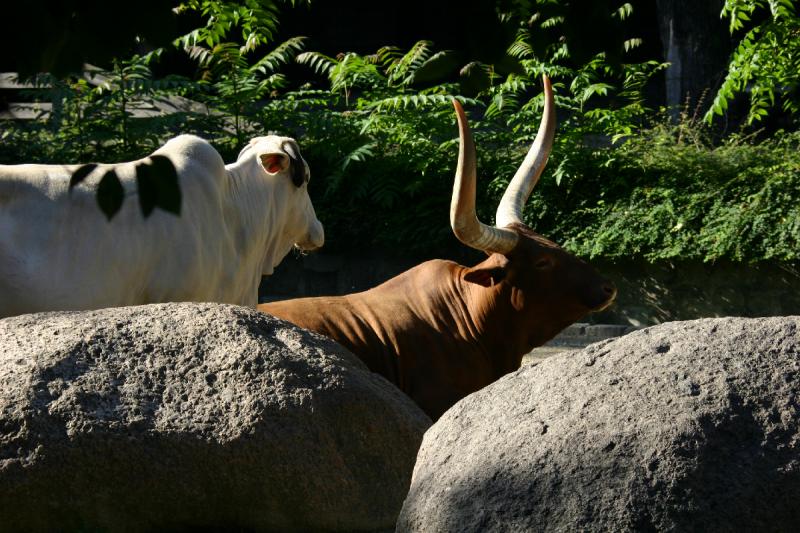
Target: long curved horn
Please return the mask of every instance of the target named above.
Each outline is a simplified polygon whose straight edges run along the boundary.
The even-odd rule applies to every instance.
[[[551,84],[547,75],[543,75],[544,93],[544,110],[537,135],[530,149],[523,162],[509,184],[498,206],[496,214],[496,225],[501,228],[515,222],[522,223],[522,213],[526,202],[538,180],[545,166],[552,147],[556,127],[555,108]]]
[[[462,105],[456,100],[452,100],[456,111],[459,129],[459,154],[450,211],[451,226],[457,238],[463,243],[471,247],[487,252],[494,252],[504,254],[509,253],[517,243],[519,237],[517,233],[511,230],[492,227],[484,224],[478,220],[475,209],[476,195],[476,162],[475,149],[471,134]]]

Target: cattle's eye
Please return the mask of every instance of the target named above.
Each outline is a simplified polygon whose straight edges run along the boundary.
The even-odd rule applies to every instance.
[[[538,270],[546,270],[552,268],[553,264],[553,260],[549,257],[543,257],[538,259],[534,263],[534,267]]]

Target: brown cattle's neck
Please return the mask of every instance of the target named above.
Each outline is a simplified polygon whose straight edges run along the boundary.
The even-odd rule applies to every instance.
[[[459,280],[461,296],[468,308],[466,314],[470,321],[475,340],[490,360],[495,373],[494,380],[519,368],[523,356],[533,348],[530,344],[530,333],[525,324],[519,324],[517,319],[518,313],[511,304],[512,290],[508,283],[502,281],[485,286],[465,280],[464,275],[468,269],[464,268]]]
[[[511,288],[505,283],[496,283],[486,287],[466,280],[465,276],[470,269],[449,261],[433,261],[422,265],[368,292],[369,305],[362,312],[367,315],[381,315],[383,320],[368,320],[374,329],[391,328],[394,332],[379,331],[380,337],[400,339],[407,336],[397,330],[414,332],[413,338],[420,337],[425,330],[427,341],[437,354],[447,354],[452,358],[474,357],[477,352],[483,361],[483,367],[492,370],[492,381],[509,372],[518,369],[523,355],[528,352],[529,332],[526,327],[517,327],[516,313],[511,304]],[[397,346],[397,353],[403,353],[407,347]],[[405,320],[414,317],[411,324]]]
[[[442,333],[435,336],[435,344],[441,343],[437,352],[451,354],[455,357],[462,357],[468,352],[479,353],[487,368],[492,368],[492,381],[519,368],[523,355],[531,350],[529,325],[520,324],[519,314],[511,304],[512,288],[505,282],[490,283],[487,287],[464,279],[471,268],[449,262],[432,262],[429,269],[422,268],[406,279],[414,286],[390,287],[388,283],[380,292],[384,304],[393,298],[386,298],[386,288],[406,305],[410,306],[417,320],[428,325],[430,331]]]

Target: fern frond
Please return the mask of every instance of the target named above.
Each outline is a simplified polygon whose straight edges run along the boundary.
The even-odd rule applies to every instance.
[[[329,76],[331,71],[338,63],[336,60],[318,52],[304,52],[297,55],[295,59],[296,63],[308,66],[319,74]]]
[[[626,2],[615,11],[612,16],[613,16],[621,20],[625,20],[631,15],[633,11],[633,7],[630,3]]]
[[[325,195],[329,196],[336,193],[342,186],[346,173],[347,168],[354,162],[362,162],[374,156],[374,150],[377,145],[375,142],[370,142],[357,147],[348,153],[340,160],[333,173],[328,177],[326,187]],[[360,187],[364,187],[363,180],[359,182]]]
[[[455,96],[442,94],[413,94],[411,95],[400,95],[379,100],[371,103],[368,108],[378,112],[387,112],[400,110],[404,110],[410,108],[414,109],[447,105],[449,105]]]
[[[419,67],[404,80],[404,84],[409,85],[417,83],[423,83],[441,79],[447,77],[457,69],[458,65],[458,61],[455,52],[448,50],[436,52],[422,63]]]
[[[403,56],[395,61],[387,68],[387,72],[390,82],[399,82],[404,85],[409,84],[413,75],[431,55],[432,41],[422,40],[414,44],[410,50]]]
[[[206,68],[210,64],[212,56],[211,50],[207,48],[200,45],[191,45],[193,46],[188,46],[184,49],[192,60],[197,61],[201,68]]]
[[[210,52],[209,66],[208,67],[215,75],[220,76],[226,75],[232,72],[244,73],[248,67],[248,63],[246,58],[235,43],[220,43],[212,48]]]
[[[275,73],[261,81],[267,89],[272,90],[283,88],[287,85],[287,80],[285,75],[280,73]]]
[[[580,103],[583,104],[587,102],[592,96],[596,95],[600,95],[604,96],[607,95],[609,90],[613,89],[613,86],[606,83],[593,83],[583,88],[581,92],[577,96]]]
[[[341,161],[339,167],[343,173],[349,165],[354,162],[362,162],[374,156],[374,148],[377,146],[375,142],[371,142],[358,147],[346,155]]]
[[[290,63],[304,47],[306,38],[301,36],[288,39],[279,45],[252,66],[252,70],[256,70],[266,74],[273,72],[280,66]]]
[[[380,82],[383,78],[376,65],[365,60],[365,58],[355,53],[348,53],[330,70],[328,75],[331,82],[331,91],[337,92],[343,89],[347,89],[357,85],[373,86]]]
[[[545,20],[541,24],[541,28],[551,28],[563,23],[565,20],[565,16],[555,16]]]
[[[420,94],[441,94],[445,96],[458,93],[459,89],[458,83],[452,82],[442,83],[429,87],[419,90]]]
[[[491,118],[496,117],[509,110],[510,109],[517,109],[519,106],[519,101],[517,95],[510,93],[499,93],[494,95],[490,104],[486,111],[485,116],[487,118]]]
[[[624,41],[623,46],[625,52],[628,52],[635,48],[639,46],[643,43],[643,39],[639,38],[632,38]]]
[[[391,64],[403,56],[403,54],[400,48],[395,46],[384,46],[377,51],[377,55],[379,63],[387,70]]]
[[[507,50],[508,55],[517,59],[527,59],[534,56],[533,50],[529,43],[530,35],[527,29],[524,28],[519,30],[515,36],[514,42],[511,44]]]
[[[196,29],[191,32],[175,39],[172,43],[175,47],[180,48],[187,49],[198,44],[199,38],[200,29]]]
[[[465,65],[460,69],[459,74],[461,76],[468,76],[473,75],[477,71],[488,71],[489,67],[485,64],[477,61],[473,61]]]
[[[511,44],[507,50],[508,55],[518,59],[522,59],[529,58],[533,56],[533,50],[531,46],[526,42],[522,41],[516,41]]]

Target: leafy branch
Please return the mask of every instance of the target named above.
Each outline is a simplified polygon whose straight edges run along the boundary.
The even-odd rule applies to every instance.
[[[715,116],[722,116],[727,112],[730,101],[745,93],[749,99],[748,124],[761,121],[780,103],[780,107],[789,114],[797,114],[800,109],[798,102],[798,89],[800,85],[800,19],[792,0],[726,0],[720,16],[729,18],[729,29],[732,34],[744,31],[730,61],[727,74],[705,118],[710,124]],[[753,23],[756,18],[763,18],[763,22]]]

